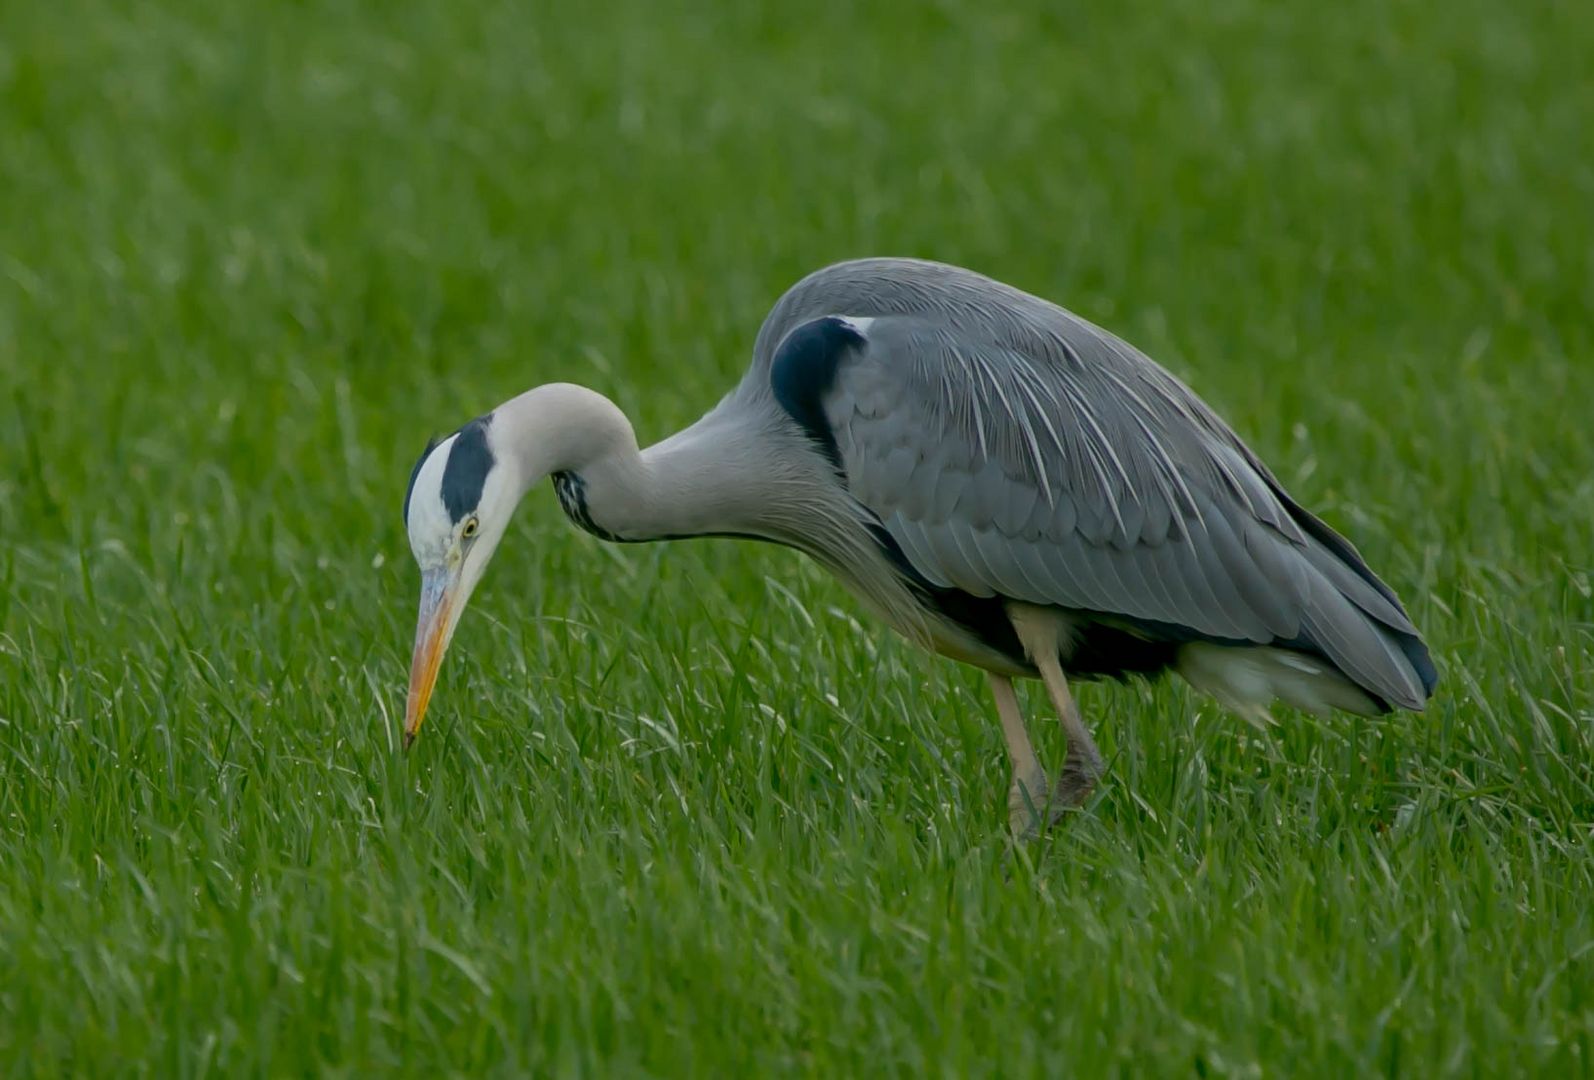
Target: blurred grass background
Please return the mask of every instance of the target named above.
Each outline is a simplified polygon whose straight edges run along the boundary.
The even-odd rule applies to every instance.
[[[573,1073],[1588,1074],[1594,1052],[1594,600],[1594,235],[1594,8],[1571,3],[1297,2],[810,4],[120,3],[7,4],[0,46],[0,1058],[13,1074]],[[407,472],[427,438],[542,380],[584,381],[621,402],[646,440],[692,420],[736,381],[763,313],[806,270],[867,253],[957,261],[1052,298],[1126,336],[1186,379],[1404,595],[1442,663],[1443,690],[1425,715],[1284,721],[1261,735],[1175,685],[1086,688],[1081,696],[1112,770],[1092,813],[1036,848],[1006,841],[1002,745],[978,675],[910,652],[792,553],[719,541],[614,550],[577,533],[535,492],[457,636],[425,736],[407,759],[394,753],[417,584],[398,513]]]

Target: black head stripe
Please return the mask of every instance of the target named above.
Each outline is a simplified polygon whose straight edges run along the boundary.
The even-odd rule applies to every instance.
[[[457,522],[476,509],[480,501],[486,477],[495,462],[488,443],[487,432],[493,418],[491,413],[472,421],[461,428],[451,448],[442,479],[441,494],[446,509],[452,521]]]
[[[416,461],[410,474],[403,502],[403,518],[407,525],[408,519],[408,512],[415,484],[422,466],[440,441],[437,437],[433,437],[428,440],[426,448]]]

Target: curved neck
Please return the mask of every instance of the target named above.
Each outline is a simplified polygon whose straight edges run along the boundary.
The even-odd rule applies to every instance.
[[[637,458],[638,452],[635,435],[629,420],[615,404],[597,392],[573,384],[555,383],[536,387],[500,405],[492,412],[488,435],[496,455],[514,463],[518,493],[524,493],[548,475],[582,469],[599,460]]]
[[[640,452],[630,423],[618,407],[598,393],[565,383],[534,388],[496,410],[488,432],[496,454],[515,462],[516,498],[541,479],[552,475],[566,513],[581,527],[610,541],[638,541],[722,534],[763,539],[802,549],[832,570],[869,605],[904,632],[918,639],[926,635],[923,610],[880,547],[860,508],[837,484],[831,463],[789,422],[733,396],[687,428]]]
[[[608,540],[628,541],[717,534],[743,534],[781,540],[765,519],[769,516],[768,480],[758,470],[758,440],[746,425],[715,410],[690,427],[640,452],[631,422],[615,404],[597,392],[570,384],[548,384],[530,390],[494,410],[491,434],[508,458],[515,462],[520,494],[552,475],[565,511],[578,525]]]

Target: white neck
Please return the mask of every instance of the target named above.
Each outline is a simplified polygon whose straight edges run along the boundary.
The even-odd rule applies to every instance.
[[[781,507],[769,495],[771,477],[759,464],[770,460],[769,449],[757,430],[716,410],[686,429],[640,452],[632,425],[616,404],[597,392],[571,384],[547,384],[528,391],[494,410],[490,436],[496,448],[515,463],[521,493],[549,475],[569,474],[570,479],[560,498],[574,493],[584,505],[590,527],[612,539],[635,540],[718,534],[740,534],[784,541]]]

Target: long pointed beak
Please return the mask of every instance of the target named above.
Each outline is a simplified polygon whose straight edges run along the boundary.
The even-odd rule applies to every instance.
[[[404,749],[408,749],[417,736],[425,716],[454,622],[451,616],[458,599],[458,574],[444,569],[423,574],[419,616],[412,660],[403,739]]]

